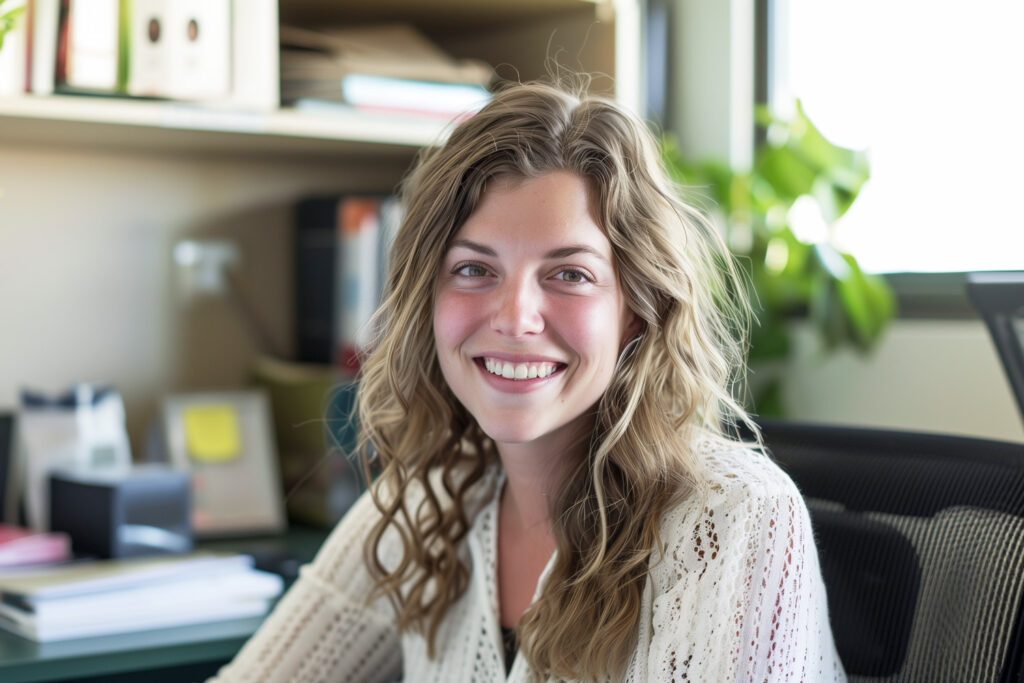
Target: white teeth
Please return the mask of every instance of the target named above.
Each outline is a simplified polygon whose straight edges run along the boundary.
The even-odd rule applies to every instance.
[[[487,371],[507,379],[522,380],[549,377],[555,370],[556,364],[548,362],[534,363],[524,363],[514,364],[496,359],[484,358],[484,365]]]

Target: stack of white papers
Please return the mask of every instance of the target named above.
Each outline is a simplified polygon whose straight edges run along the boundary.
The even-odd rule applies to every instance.
[[[176,626],[264,615],[283,588],[283,580],[277,575],[252,569],[252,558],[244,555],[218,556],[192,555],[158,559],[86,562],[16,574],[0,573],[0,626],[29,639],[44,642]]]

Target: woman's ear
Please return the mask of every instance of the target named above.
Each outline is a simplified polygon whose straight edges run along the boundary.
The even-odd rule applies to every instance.
[[[643,320],[631,309],[627,307],[624,314],[624,322],[622,336],[620,340],[620,351],[632,340],[636,338],[643,329]]]

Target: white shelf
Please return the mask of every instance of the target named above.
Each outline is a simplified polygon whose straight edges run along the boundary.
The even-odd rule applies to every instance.
[[[341,23],[370,23],[395,20],[410,21],[423,28],[464,31],[495,24],[536,21],[553,15],[576,11],[593,11],[594,6],[615,4],[619,0],[349,0],[342,2],[331,0],[279,0],[280,15],[284,21],[313,24],[328,22]]]
[[[0,142],[20,142],[74,144],[89,146],[218,151],[291,152],[304,154],[367,153],[410,156],[417,148],[443,140],[448,122],[437,119],[360,112],[342,107],[326,112],[295,111],[287,108],[267,113],[248,112],[207,107],[185,103],[106,97],[51,95],[0,98]]]
[[[450,126],[446,120],[362,112],[340,108],[329,112],[283,109],[264,113],[172,102],[111,97],[59,95],[35,96],[0,97],[0,146],[27,145],[170,154],[228,154],[245,157],[361,158],[407,164],[418,149],[443,141]],[[628,104],[638,101],[635,56],[639,28],[634,25],[639,0],[353,0],[341,4],[332,0],[278,0],[281,21],[315,24],[410,21],[426,29],[452,56],[474,58],[505,67],[505,75],[543,76],[553,36],[564,41],[587,69],[617,76],[621,98]]]

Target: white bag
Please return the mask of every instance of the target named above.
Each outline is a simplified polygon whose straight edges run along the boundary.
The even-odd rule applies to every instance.
[[[130,447],[125,426],[125,411],[121,395],[109,388],[80,383],[61,396],[53,398],[23,390],[16,430],[17,455],[24,470],[24,491],[28,526],[43,532],[49,529],[49,473],[57,467],[70,467],[94,470],[107,470],[131,467]]]

